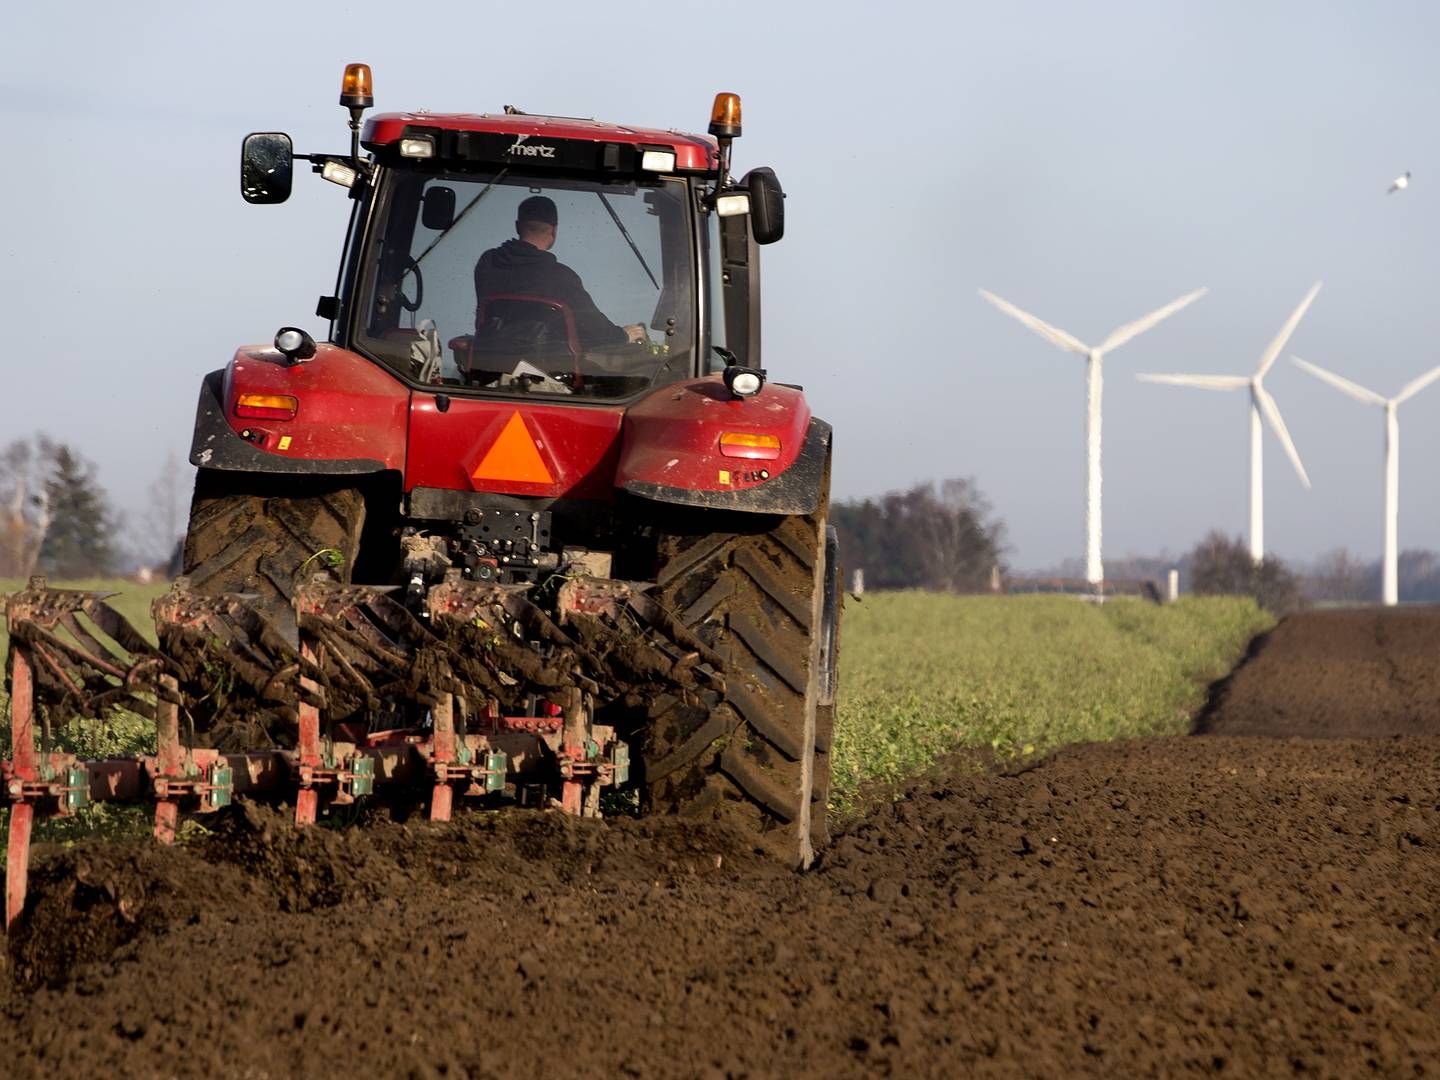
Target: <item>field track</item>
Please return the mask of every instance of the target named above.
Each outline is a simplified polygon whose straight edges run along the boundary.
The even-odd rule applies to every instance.
[[[233,815],[210,839],[168,852],[137,843],[54,851],[35,873],[36,904],[11,943],[11,977],[1,999],[0,1052],[8,1075],[460,1076],[1109,1075],[1420,1075],[1434,1070],[1440,1039],[1440,805],[1440,611],[1317,613],[1283,622],[1214,696],[1201,725],[1216,735],[1071,746],[1020,772],[980,774],[958,757],[842,832],[814,874],[783,873],[713,826],[665,821],[588,825],[549,815],[469,816],[443,827],[386,823],[364,830],[294,832],[269,809]]]

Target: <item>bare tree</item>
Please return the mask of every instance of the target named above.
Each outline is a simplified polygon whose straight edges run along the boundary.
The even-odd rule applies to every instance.
[[[1378,592],[1378,565],[1363,561],[1343,547],[1320,556],[1306,582],[1308,593],[1312,599],[1345,602],[1363,602],[1374,599]]]
[[[43,434],[13,441],[0,452],[0,577],[26,577],[34,572],[52,520],[50,490],[45,481],[53,460],[54,446]]]
[[[168,563],[181,533],[181,507],[186,488],[182,481],[182,470],[178,456],[173,450],[168,452],[162,469],[148,489],[149,511],[147,515],[150,535],[139,539],[147,556],[156,563]]]

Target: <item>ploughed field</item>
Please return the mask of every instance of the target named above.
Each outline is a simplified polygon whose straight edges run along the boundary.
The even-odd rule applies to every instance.
[[[846,823],[814,872],[795,875],[761,859],[723,828],[674,820],[585,823],[545,814],[466,815],[444,826],[374,820],[367,829],[294,831],[277,811],[253,807],[229,815],[209,835],[168,851],[135,841],[78,844],[36,860],[32,907],[10,942],[10,977],[0,998],[0,1049],[8,1075],[186,1075],[641,1076],[1174,1074],[1180,1072],[1416,1075],[1433,1069],[1440,1043],[1440,685],[1440,611],[1322,612],[1288,619],[1259,641],[1245,664],[1212,695],[1198,725],[1211,734],[1073,744],[980,767],[974,755],[956,754]]]

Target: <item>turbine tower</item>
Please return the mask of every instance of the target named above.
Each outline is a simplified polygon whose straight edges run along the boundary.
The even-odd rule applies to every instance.
[[[1097,347],[1088,346],[1064,331],[1050,325],[986,290],[980,290],[980,295],[1002,311],[1010,315],[1053,344],[1087,358],[1087,401],[1086,424],[1087,465],[1085,525],[1086,537],[1086,578],[1090,585],[1100,587],[1104,578],[1101,550],[1102,519],[1101,504],[1101,403],[1103,383],[1103,358],[1109,353],[1204,295],[1208,290],[1201,288],[1115,330]]]
[[[1310,488],[1310,482],[1299,455],[1272,395],[1264,388],[1263,381],[1319,291],[1321,284],[1317,282],[1309,291],[1261,356],[1255,373],[1251,376],[1179,374],[1173,375],[1140,374],[1136,377],[1142,381],[1221,391],[1248,389],[1250,398],[1250,553],[1253,561],[1259,563],[1264,557],[1263,466],[1262,413],[1285,450],[1305,487]]]
[[[1296,357],[1292,357],[1295,363],[1308,372],[1363,403],[1378,405],[1385,409],[1386,429],[1385,448],[1382,601],[1387,607],[1398,604],[1398,509],[1399,487],[1399,445],[1398,406],[1411,398],[1440,377],[1439,365],[1407,384],[1397,395],[1388,399],[1341,376]]]

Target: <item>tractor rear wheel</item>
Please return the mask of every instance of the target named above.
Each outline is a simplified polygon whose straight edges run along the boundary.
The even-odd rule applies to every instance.
[[[291,597],[311,572],[327,570],[343,582],[348,582],[357,557],[365,515],[365,499],[357,487],[294,478],[234,474],[201,469],[197,477],[183,553],[183,570],[195,592],[211,595],[228,592],[256,594],[255,608],[294,643],[297,633]]]
[[[826,808],[829,790],[839,599],[835,546],[823,505],[814,515],[766,519],[756,531],[667,536],[662,542],[657,599],[725,659],[725,692],[701,694],[698,702],[671,702],[651,719],[641,750],[647,807],[652,812],[712,818],[736,825],[755,836],[758,845],[793,865],[808,866],[816,849],[827,841]]]

